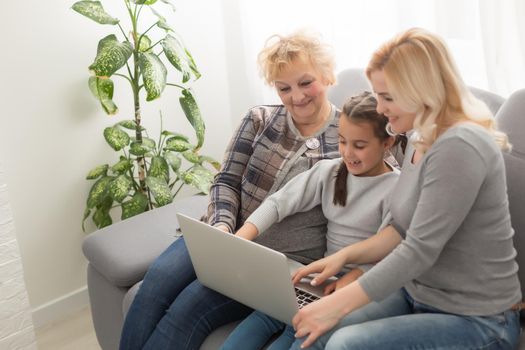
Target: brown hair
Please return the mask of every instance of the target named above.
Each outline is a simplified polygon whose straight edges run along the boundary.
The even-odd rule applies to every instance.
[[[364,92],[348,99],[343,106],[341,118],[345,117],[349,120],[355,123],[370,123],[373,127],[374,135],[382,141],[384,141],[391,137],[386,131],[387,119],[384,115],[377,113],[377,100],[371,92]],[[345,206],[347,197],[347,186],[348,170],[343,160],[340,165],[337,172],[334,188],[334,193],[333,204],[338,205]],[[396,138],[396,143],[400,142]]]

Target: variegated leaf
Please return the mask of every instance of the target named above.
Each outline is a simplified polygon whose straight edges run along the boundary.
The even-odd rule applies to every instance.
[[[150,38],[146,35],[145,35],[140,39],[139,52],[147,52],[151,46],[152,42]]]
[[[127,129],[135,131],[136,129],[136,122],[133,120],[124,120],[119,122],[115,125],[119,125]],[[140,130],[144,132],[145,128],[141,126],[140,129]]]
[[[168,34],[161,42],[165,54],[169,61],[176,69],[182,73],[183,77],[182,81],[185,83],[190,79],[192,71],[187,57],[186,52],[180,41],[172,35]]]
[[[151,160],[150,169],[149,167],[148,175],[151,176],[161,178],[165,180],[165,181],[169,181],[169,169],[167,161],[162,157],[160,156],[154,156]]]
[[[171,6],[172,10],[175,11],[176,9],[172,2],[169,0],[161,0],[161,2],[162,2],[170,6]]]
[[[91,210],[89,208],[85,208],[84,215],[83,213],[82,228],[83,232],[85,232],[85,221],[89,216],[91,214]]]
[[[151,11],[157,16],[159,20],[158,21],[156,24],[159,28],[163,29],[167,32],[173,32],[173,30],[167,23],[166,19],[151,7],[150,6]]]
[[[168,185],[164,179],[156,177],[150,176],[146,178],[146,183],[148,187],[153,195],[158,206],[163,206],[172,202],[172,198],[170,189]]]
[[[115,151],[119,151],[130,143],[130,138],[128,134],[124,131],[116,127],[106,127],[103,133],[105,138],[107,142]]]
[[[105,176],[96,181],[92,187],[88,196],[87,201],[87,208],[93,208],[101,203],[105,200],[108,194],[109,187],[109,183],[114,179],[110,176]]]
[[[132,198],[131,200],[122,203],[122,212],[121,219],[123,220],[128,218],[139,214],[145,212],[148,207],[148,198],[144,194],[137,192]]]
[[[202,167],[195,167],[187,172],[183,173],[181,177],[185,183],[190,185],[205,194],[209,194],[209,189],[212,183],[213,179],[213,174],[208,170]]]
[[[96,179],[102,176],[106,176],[109,166],[108,164],[104,164],[104,165],[97,166],[96,168],[90,170],[87,175],[86,178],[88,180]]]
[[[119,23],[118,19],[113,17],[106,12],[103,8],[102,4],[98,1],[79,1],[72,5],[72,9],[81,14],[93,20],[98,23],[103,24],[108,24],[115,25]]]
[[[109,193],[114,200],[120,203],[126,198],[130,191],[132,187],[132,180],[126,175],[120,175],[111,182],[109,186]]]
[[[163,130],[162,133],[163,136],[173,136],[173,138],[177,138],[183,140],[187,142],[189,142],[189,138],[185,135],[179,133],[173,132],[167,130]]]
[[[96,210],[93,215],[93,221],[98,229],[108,226],[112,224],[112,219],[109,213],[112,207],[113,199],[109,196],[104,199],[104,201],[97,206]]]
[[[149,151],[150,153],[152,149],[143,143],[141,143],[134,141],[135,142],[131,142],[129,152],[134,155],[137,156],[143,156],[147,154]]]
[[[165,149],[168,150],[172,151],[181,152],[185,151],[191,148],[193,146],[186,141],[177,137],[174,137],[167,140],[166,143]]]
[[[151,101],[159,97],[164,89],[166,85],[166,79],[167,71],[165,66],[155,54],[149,53],[140,53],[139,63],[142,75],[145,88],[147,92],[146,100]]]
[[[213,166],[217,171],[219,171],[221,166],[220,162],[219,162],[213,158],[208,156],[200,156],[200,161],[199,163],[201,164],[205,162],[207,162]]]
[[[129,42],[124,42],[120,43],[117,39],[115,35],[111,34],[100,40],[98,46],[97,55],[93,64],[88,68],[94,72],[96,76],[103,77],[109,77],[114,73],[124,66],[134,50]]]
[[[93,95],[98,98],[105,112],[110,115],[114,115],[119,111],[112,99],[113,98],[114,86],[113,81],[109,78],[102,78],[94,76],[89,77],[89,87]]]
[[[136,4],[143,5],[150,5],[154,4],[157,0],[131,0],[131,2]]]
[[[181,165],[182,161],[180,157],[174,152],[168,151],[164,153],[164,157],[167,162],[170,166],[174,172],[177,172],[179,169]]]
[[[183,95],[179,99],[180,104],[188,120],[195,130],[198,142],[196,148],[197,151],[203,145],[205,132],[205,125],[203,120],[198,106],[192,94],[189,89],[185,89],[181,91]]]
[[[122,174],[126,173],[132,168],[132,164],[130,160],[124,157],[121,157],[121,160],[112,166],[111,169],[114,173]]]
[[[186,56],[187,56],[190,68],[192,71],[195,78],[194,79],[194,80],[198,80],[201,76],[200,72],[199,72],[195,62],[192,56],[188,50],[186,48],[185,50]]]
[[[185,159],[192,163],[196,164],[200,164],[200,158],[198,154],[192,150],[188,150],[182,153],[182,154]]]

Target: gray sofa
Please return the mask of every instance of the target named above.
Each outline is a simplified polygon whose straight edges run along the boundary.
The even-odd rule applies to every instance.
[[[119,339],[124,317],[145,272],[153,260],[171,243],[176,239],[178,224],[174,213],[181,212],[194,217],[200,217],[205,211],[208,199],[203,196],[194,196],[178,200],[171,204],[115,224],[87,236],[83,244],[83,251],[88,261],[88,287],[95,330],[102,349],[107,350],[118,349]],[[506,100],[501,97],[485,91],[472,88],[473,93],[486,102],[495,114],[500,128],[507,133],[514,147],[512,152],[505,155],[511,215],[513,226],[516,232],[514,239],[520,266],[525,266],[525,198],[525,113],[525,89],[516,92]],[[329,93],[329,97],[335,105],[341,106],[346,97],[369,88],[362,70],[351,69],[341,72],[338,76],[338,84]],[[236,324],[231,324],[218,329],[207,338],[201,349],[206,350],[217,349]],[[525,267],[519,274],[523,290],[525,290]],[[525,339],[522,335],[521,349],[525,349]]]

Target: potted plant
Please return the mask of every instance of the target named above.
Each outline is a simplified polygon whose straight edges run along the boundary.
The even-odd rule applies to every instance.
[[[112,165],[106,164],[100,165],[88,172],[87,179],[94,181],[88,196],[82,225],[90,216],[98,229],[112,224],[111,211],[116,208],[121,208],[121,219],[125,219],[151,209],[171,203],[182,187],[186,184],[196,188],[199,192],[208,193],[213,177],[213,172],[205,166],[210,165],[218,171],[220,164],[215,160],[199,153],[204,141],[205,125],[188,82],[197,80],[201,76],[193,58],[176,33],[154,7],[158,5],[173,7],[169,0],[122,0],[129,16],[130,30],[125,32],[119,20],[106,12],[100,1],[85,0],[74,3],[73,10],[100,24],[113,26],[122,38],[121,42],[114,33],[99,40],[96,56],[89,69],[92,74],[89,79],[89,89],[99,101],[102,108],[109,115],[117,114],[118,109],[113,99],[114,77],[124,80],[133,92],[134,119],[120,121],[104,129],[103,136],[112,149],[120,153],[118,160]],[[142,124],[141,102],[158,100],[166,87],[179,89],[179,102],[186,117],[195,131],[197,141],[194,145],[186,135],[162,129],[162,112],[160,116],[161,126],[157,139],[150,138]],[[140,15],[144,9],[152,11],[158,20],[141,29]],[[167,82],[167,66],[173,66],[180,74],[181,82]],[[169,63],[165,66],[163,59]]]

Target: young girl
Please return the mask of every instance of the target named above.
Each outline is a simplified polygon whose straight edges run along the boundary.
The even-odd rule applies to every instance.
[[[365,239],[375,234],[385,218],[386,209],[384,199],[397,179],[399,171],[383,161],[385,154],[394,144],[395,139],[386,133],[386,118],[376,112],[377,101],[369,91],[352,98],[344,105],[339,126],[339,152],[343,158],[319,161],[313,168],[289,181],[283,188],[269,197],[247,219],[245,224],[235,234],[251,241],[273,224],[292,214],[305,211],[321,204],[323,212],[327,219],[327,247],[325,255],[330,255],[346,246]],[[293,328],[256,310],[238,326],[223,345],[222,349],[260,349],[276,332],[285,331],[268,349],[288,349],[295,339]],[[338,281],[326,286],[325,293],[327,294],[355,280],[371,266],[364,265],[350,265],[351,270]]]

